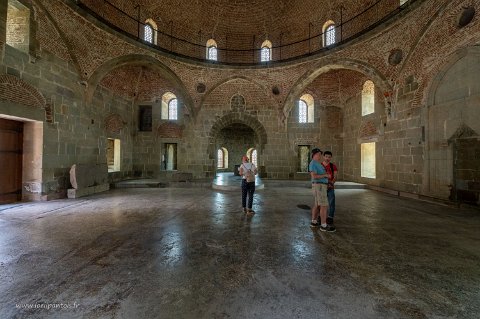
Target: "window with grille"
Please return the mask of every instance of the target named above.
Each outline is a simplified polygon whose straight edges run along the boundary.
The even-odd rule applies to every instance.
[[[254,164],[258,169],[258,163],[257,150],[255,148],[251,148],[249,149],[248,149],[246,154],[247,156],[250,160],[250,162]]]
[[[217,61],[218,56],[217,55],[217,44],[215,40],[211,39],[209,39],[206,44],[206,57],[208,60]]]
[[[161,119],[166,120],[178,120],[178,100],[176,96],[176,95],[171,92],[167,92],[162,95],[161,113]]]
[[[301,100],[299,102],[299,123],[306,123],[307,121],[307,105],[305,101]]]
[[[224,153],[222,149],[218,149],[217,154],[217,168],[224,168]]]
[[[369,114],[374,113],[374,105],[375,87],[373,82],[369,80],[368,80],[364,83],[362,91],[362,116],[368,115]]]
[[[314,121],[314,100],[312,95],[308,94],[305,94],[300,97],[299,103],[298,101],[299,111],[299,117],[298,119],[299,123],[313,123]]]
[[[265,40],[262,44],[261,49],[261,62],[266,62],[271,60],[271,51],[272,45],[270,41],[269,40]]]
[[[168,119],[173,120],[177,120],[177,113],[178,115],[177,106],[178,101],[175,97],[174,99],[171,99],[168,104]]]
[[[323,46],[326,47],[335,43],[336,40],[335,35],[336,37],[335,22],[331,20],[327,20],[324,24],[322,28],[323,36]]]
[[[145,24],[144,29],[144,40],[149,43],[153,43],[153,29],[151,25],[147,24]]]
[[[252,163],[256,166],[258,167],[257,154],[257,150],[255,149],[254,148],[251,152],[251,163]]]
[[[326,47],[335,43],[335,26],[336,25],[332,24],[328,26],[325,33],[325,39]]]

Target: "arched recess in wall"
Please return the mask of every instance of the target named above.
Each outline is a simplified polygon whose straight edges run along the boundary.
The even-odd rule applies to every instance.
[[[97,86],[108,73],[117,68],[125,66],[145,66],[157,72],[167,80],[171,82],[175,87],[176,90],[182,98],[184,103],[192,117],[195,118],[196,114],[192,98],[190,96],[184,84],[176,74],[166,66],[156,59],[150,56],[133,54],[115,58],[107,61],[94,71],[88,80],[85,94],[87,102],[90,103]]]
[[[239,80],[243,80],[249,82],[258,87],[263,91],[267,91],[267,88],[259,82],[256,81],[247,77],[234,75],[221,80],[206,91],[204,95],[203,95],[199,105],[199,110],[201,110],[205,102],[210,96],[212,92],[213,92],[221,86],[231,81],[239,79]],[[265,96],[271,103],[272,106],[275,105],[275,101],[269,96]]]
[[[40,92],[34,87],[20,79],[15,76],[5,74],[0,76],[0,100],[10,101],[16,103],[28,106],[42,108],[42,109],[46,108],[46,100]]]
[[[424,191],[429,195],[446,199],[464,201],[478,201],[480,186],[476,178],[480,173],[480,160],[476,154],[480,154],[480,108],[478,104],[480,97],[480,83],[477,78],[480,71],[480,46],[472,46],[460,50],[449,56],[448,60],[434,77],[428,90],[427,105],[424,134],[425,138],[424,171]]]
[[[290,91],[284,103],[283,111],[284,115],[284,125],[286,126],[287,121],[286,120],[295,104],[295,102],[300,96],[309,84],[313,82],[316,78],[322,74],[332,70],[345,69],[356,71],[368,76],[382,92],[391,92],[392,88],[385,77],[377,70],[373,67],[362,61],[349,59],[328,59],[313,66],[309,71],[299,78]]]
[[[451,1],[447,1],[445,6],[438,6],[438,10],[431,13],[428,20],[421,29],[408,51],[396,78],[403,79],[413,75],[415,79],[421,77],[425,69],[419,66],[424,65],[428,65],[429,74],[435,74],[440,71],[445,60],[444,58],[453,54],[458,50],[458,46],[452,45],[453,37],[461,38],[461,43],[474,45],[480,43],[480,34],[467,27],[456,30],[454,34],[452,28],[455,27],[455,19],[459,13],[460,8],[456,2]],[[432,81],[419,81],[411,106],[414,107],[420,107],[427,104],[427,100],[430,96]],[[415,1],[407,6],[408,10],[412,10],[416,6],[420,6],[423,1]],[[448,17],[448,23],[445,23],[445,17]],[[441,52],[441,58],[437,57],[439,52]],[[439,36],[444,39],[441,42]],[[444,36],[449,33],[449,36]]]
[[[217,150],[215,146],[215,140],[218,135],[222,129],[229,126],[233,124],[241,124],[245,125],[249,127],[254,131],[255,135],[256,143],[255,147],[260,155],[263,151],[264,147],[267,143],[267,133],[264,127],[258,120],[256,117],[242,113],[234,112],[226,115],[216,121],[212,126],[209,133],[208,140],[208,147],[207,151],[208,157],[214,163],[217,154]],[[212,167],[210,171],[215,171],[217,167]]]

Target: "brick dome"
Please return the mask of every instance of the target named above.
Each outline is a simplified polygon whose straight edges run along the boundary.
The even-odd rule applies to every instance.
[[[157,1],[139,0],[135,1],[123,0],[112,0],[99,2],[95,0],[78,0],[79,5],[88,9],[117,28],[138,39],[179,55],[202,60],[207,59],[225,63],[254,64],[260,61],[260,49],[264,46],[265,40],[269,41],[266,46],[272,50],[265,61],[277,61],[293,59],[320,51],[328,46],[354,38],[379,21],[398,11],[401,2],[385,0],[375,2],[364,0],[338,0],[326,1],[308,0],[276,1],[258,0],[254,1],[238,0],[199,0],[185,1],[175,0]],[[206,58],[206,48],[214,45],[218,50],[218,57]],[[327,27],[334,28],[329,31],[328,42],[326,35]]]

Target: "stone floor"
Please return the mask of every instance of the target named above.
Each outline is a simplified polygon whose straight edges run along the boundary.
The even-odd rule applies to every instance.
[[[239,192],[221,192],[205,188],[178,188],[118,189],[86,198],[0,206],[0,318],[344,318],[480,318],[480,210],[464,208],[460,209],[396,197],[364,189],[357,190],[343,189],[337,191],[337,233],[313,232],[309,227],[310,211],[299,208],[312,203],[308,187],[288,187],[266,188],[256,194],[253,217],[247,218],[240,210]],[[44,307],[29,310],[21,307]]]

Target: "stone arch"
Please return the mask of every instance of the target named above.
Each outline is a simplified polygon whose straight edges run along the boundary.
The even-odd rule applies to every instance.
[[[199,106],[200,110],[203,106],[204,102],[208,99],[211,93],[221,86],[233,80],[241,79],[251,83],[259,87],[266,92],[268,91],[266,87],[260,83],[247,77],[243,76],[233,75],[222,80],[217,83],[209,89],[206,91],[201,100]],[[275,105],[275,103],[271,97],[267,96],[271,101],[271,105]]]
[[[5,75],[0,75],[0,99],[3,100],[28,106],[46,109],[46,100],[40,92],[34,87],[13,75],[3,74]]]
[[[480,146],[478,136],[480,129],[478,118],[478,99],[480,95],[480,86],[476,80],[480,63],[480,46],[463,47],[449,55],[444,63],[435,67],[432,81],[426,85],[423,93],[425,97],[426,105],[424,125],[425,134],[424,159],[424,180],[423,187],[425,193],[435,197],[452,199],[456,189],[460,188],[463,182],[467,183],[467,179],[456,176],[456,170],[467,170],[464,163],[480,163],[477,157],[473,156],[467,160],[463,159],[457,162],[458,145],[464,145],[466,140],[470,139],[466,143],[472,155]],[[455,80],[461,77],[461,81]],[[460,82],[460,86],[455,85]],[[449,88],[445,92],[445,87]]]
[[[86,99],[89,102],[92,98],[97,86],[104,77],[111,71],[117,68],[125,66],[144,66],[158,72],[167,80],[173,84],[182,98],[184,103],[192,117],[194,119],[196,114],[192,99],[183,83],[177,75],[165,65],[158,60],[150,56],[138,54],[131,54],[129,55],[121,56],[107,61],[95,70],[86,83],[86,89],[85,93]]]
[[[435,104],[435,98],[437,90],[439,87],[448,71],[458,62],[465,57],[470,54],[475,55],[480,55],[480,46],[469,46],[461,49],[453,53],[444,64],[439,67],[439,70],[434,77],[430,84],[426,86],[425,91],[427,96],[425,101],[427,101],[426,106],[430,107]]]
[[[216,159],[215,139],[222,129],[232,124],[243,124],[251,128],[254,132],[258,140],[257,150],[260,154],[263,151],[264,147],[267,143],[267,133],[264,127],[258,120],[256,117],[248,115],[244,113],[233,112],[224,116],[216,121],[213,125],[210,131],[208,138],[208,146],[207,153],[209,159]],[[212,169],[215,171],[215,168]]]
[[[314,81],[319,76],[322,74],[332,70],[345,69],[356,71],[366,75],[373,80],[376,86],[383,92],[385,96],[390,96],[390,92],[392,91],[392,87],[388,82],[384,75],[373,67],[362,61],[350,59],[334,59],[325,60],[313,66],[310,71],[309,71],[299,78],[290,91],[285,101],[283,109],[284,121],[284,125],[286,126],[288,116],[294,106],[295,101],[310,83]]]

